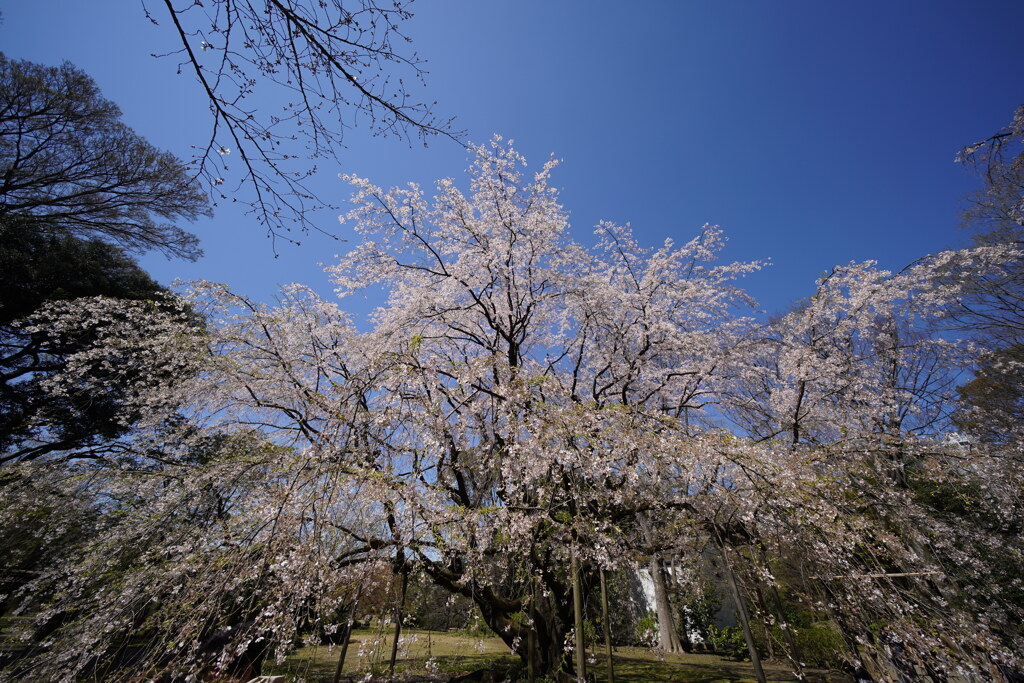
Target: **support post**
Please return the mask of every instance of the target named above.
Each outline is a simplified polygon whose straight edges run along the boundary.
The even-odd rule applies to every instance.
[[[571,564],[573,599],[575,622],[575,633],[576,675],[578,683],[585,683],[586,677],[586,655],[584,647],[583,608],[578,562],[574,551],[572,557]]]
[[[606,653],[608,675],[607,673],[608,683],[615,683],[613,659],[608,606],[608,596],[606,583],[605,571],[603,567],[600,570],[601,600],[602,606],[602,622]]]
[[[348,617],[338,661],[333,681],[333,683],[339,683],[341,677],[354,624],[356,613],[361,596],[363,586],[360,584],[353,602],[351,610]]]
[[[735,602],[737,607],[755,674],[759,683],[768,683],[753,639],[749,617],[743,598],[739,590],[732,562],[724,543],[720,546],[726,565],[727,573]]]
[[[530,582],[530,597],[528,615],[529,619],[528,640],[527,646],[528,648],[528,683],[536,683],[537,638],[536,605],[537,594],[536,587],[536,578],[531,571]]]
[[[398,559],[401,577],[400,584],[400,594],[398,603],[395,612],[395,625],[394,640],[392,644],[390,661],[389,666],[389,675],[393,675],[396,662],[399,643],[402,625],[404,605],[406,596],[408,577],[408,572],[405,561],[404,552],[400,552]]]

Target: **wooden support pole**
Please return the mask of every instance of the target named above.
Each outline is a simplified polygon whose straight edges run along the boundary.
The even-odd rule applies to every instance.
[[[390,661],[389,666],[389,675],[393,675],[396,662],[399,642],[401,633],[404,605],[406,595],[408,579],[408,571],[405,562],[404,553],[401,553],[398,560],[400,567],[400,573],[401,577],[400,584],[400,594],[398,603],[395,612],[395,625],[394,640],[392,644]]]
[[[351,610],[348,617],[338,661],[333,681],[333,683],[339,683],[347,653],[356,615],[356,613],[361,596],[363,586],[360,584],[353,602]]]
[[[578,683],[585,683],[586,677],[586,655],[584,647],[584,627],[582,593],[579,574],[578,562],[574,551],[571,562],[572,584],[575,626],[576,675]]]
[[[740,593],[732,561],[723,542],[720,547],[726,566],[727,574],[743,629],[751,660],[757,679],[760,683],[768,683],[753,638],[749,617],[744,600]]]
[[[530,595],[528,615],[529,619],[528,640],[528,659],[527,663],[528,673],[528,683],[536,683],[537,638],[536,601],[537,597],[536,582],[536,578],[531,571],[530,582]]]
[[[354,618],[354,612],[349,619],[344,632],[343,641],[333,680],[333,683],[339,683],[340,681],[352,631]]]
[[[608,598],[605,571],[603,567],[600,570],[601,597],[602,609],[602,621],[604,636],[607,661],[608,679],[608,683],[615,683],[613,658],[609,619]]]
[[[785,617],[784,606],[780,595],[777,588],[774,584],[769,584],[770,589],[776,606],[780,626],[786,640],[792,664],[795,666],[795,672],[800,680],[804,678],[800,652],[796,644],[790,625]]]

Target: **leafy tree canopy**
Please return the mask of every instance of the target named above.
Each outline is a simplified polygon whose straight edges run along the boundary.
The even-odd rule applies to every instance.
[[[975,378],[959,389],[964,406],[958,417],[959,427],[987,439],[1019,443],[1024,423],[1024,273],[1024,105],[1016,110],[1010,123],[995,134],[964,149],[958,158],[975,170],[983,184],[972,196],[964,215],[965,226],[973,230],[975,242],[982,245],[1003,245],[1015,250],[1015,255],[1004,260],[998,268],[980,272],[969,266],[954,270],[951,276],[967,283],[952,310],[954,316],[989,352],[976,369]]]
[[[166,255],[194,259],[200,255],[196,237],[179,227],[175,222],[210,214],[209,199],[176,157],[151,145],[120,120],[121,112],[115,104],[102,97],[93,79],[67,62],[55,68],[12,59],[0,53],[0,217],[33,217],[45,221],[46,226],[83,239],[100,238],[134,251],[158,250]],[[7,231],[17,224],[7,223]]]
[[[97,239],[83,240],[52,229],[44,222],[35,219],[7,218],[0,221],[0,325],[6,326],[38,309],[45,302],[95,296],[106,296],[129,299],[153,298],[167,292],[120,249]]]
[[[168,302],[166,290],[154,281],[119,248],[94,239],[85,240],[56,231],[35,218],[0,217],[0,429],[0,461],[33,458],[56,450],[68,451],[80,448],[106,448],[106,441],[124,434],[133,421],[128,405],[135,380],[133,354],[142,351],[154,317],[187,316],[185,311],[170,312],[176,307]],[[77,359],[93,368],[92,381],[70,386],[56,393],[47,388],[48,380]],[[138,310],[90,319],[86,311],[98,312],[97,302],[131,301]],[[120,339],[121,351],[114,353],[93,354],[96,345],[103,340]],[[57,326],[59,310],[65,317],[77,311],[79,317],[70,328]]]

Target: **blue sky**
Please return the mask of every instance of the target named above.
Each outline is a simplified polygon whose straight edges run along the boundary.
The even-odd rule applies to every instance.
[[[631,222],[642,242],[657,246],[665,237],[686,241],[706,222],[723,225],[731,239],[725,259],[772,259],[773,267],[747,280],[747,287],[770,313],[809,293],[818,274],[836,264],[871,258],[896,269],[924,254],[966,244],[967,234],[957,228],[962,197],[978,183],[953,160],[960,147],[996,132],[1024,100],[1024,1],[838,3],[818,1],[669,2],[418,0],[406,29],[430,73],[422,94],[478,142],[500,132],[537,166],[552,153],[564,161],[554,178],[578,239],[589,243],[597,221]],[[141,3],[130,0],[1,0],[0,46],[9,56],[53,65],[67,58],[94,77],[107,97],[121,105],[127,122],[151,141],[184,157],[207,131],[206,105],[188,74],[178,75],[176,60],[149,57],[174,48],[170,27],[147,22]],[[278,258],[258,224],[230,204],[194,226],[207,255],[194,265],[147,255],[142,262],[159,280],[204,277],[267,300],[280,284],[297,281],[331,292],[317,263],[329,263],[346,245],[311,236],[300,247],[280,246]],[[451,141],[436,139],[427,147],[357,133],[349,135],[339,168],[323,168],[316,186],[330,200],[342,205],[350,194],[337,172],[356,173],[384,186],[463,176],[467,152]],[[317,217],[326,229],[337,230],[335,211]],[[357,311],[374,302],[350,302]],[[161,2],[149,6],[160,19]]]

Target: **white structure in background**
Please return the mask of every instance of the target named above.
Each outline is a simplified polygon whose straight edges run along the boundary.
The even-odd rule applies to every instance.
[[[644,600],[644,612],[647,614],[656,614],[657,612],[654,587],[654,583],[649,570],[644,567],[636,569],[636,577],[640,584]],[[705,645],[705,641],[701,634],[691,628],[685,635],[691,644],[695,646]],[[673,569],[666,566],[666,573],[671,580]],[[656,645],[658,633],[655,631],[653,640]],[[684,612],[689,611],[684,606]]]

